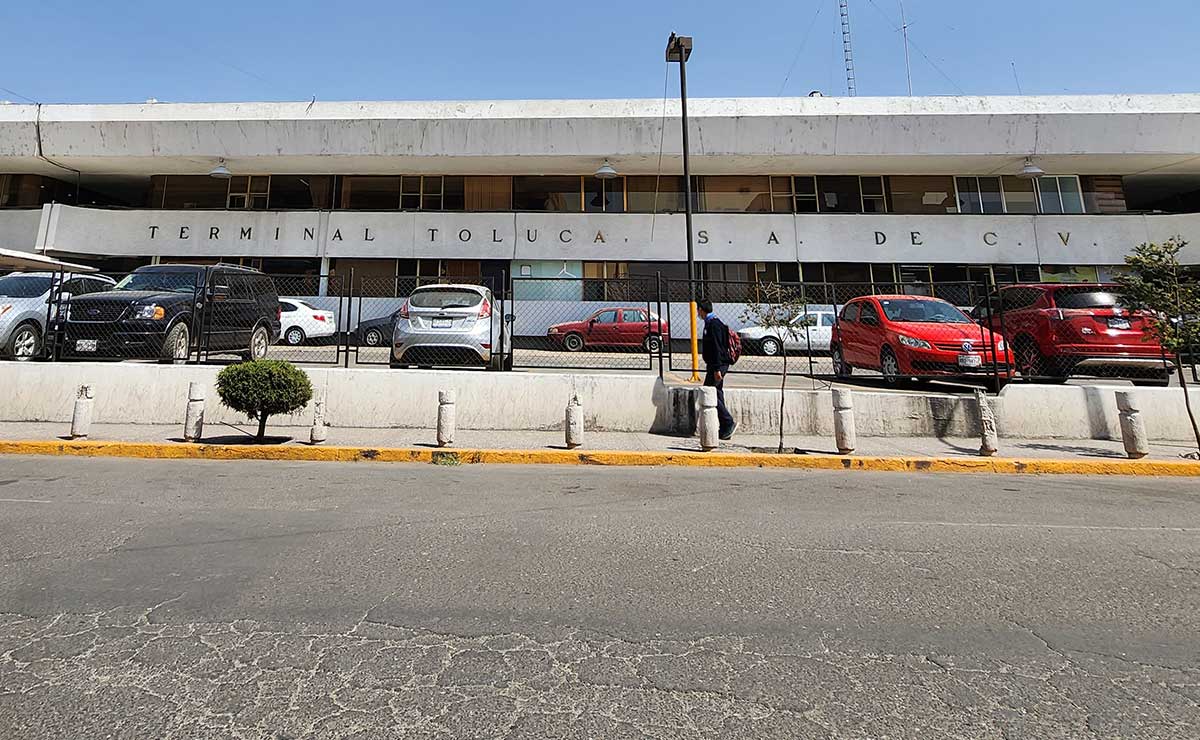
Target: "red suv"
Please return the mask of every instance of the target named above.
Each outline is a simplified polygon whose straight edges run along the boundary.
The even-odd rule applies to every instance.
[[[1000,289],[998,299],[993,295],[990,316],[990,328],[1009,336],[1020,372],[1028,377],[1060,382],[1075,372],[1082,371],[1108,376],[1127,377],[1137,384],[1164,385],[1169,383],[1171,365],[1165,361],[1161,346],[1148,331],[1147,317],[1122,307],[1118,285],[1098,284],[1035,284],[1006,286]],[[979,306],[973,312],[982,323],[989,323],[986,308]]]
[[[902,378],[951,377],[968,377],[989,378],[1001,385],[1013,377],[1012,357],[1002,336],[976,323],[958,308],[946,301],[931,297],[907,295],[860,296],[844,305],[834,327],[831,348],[835,376],[842,378],[850,377],[854,368],[878,370],[888,384],[894,384]]]
[[[640,348],[648,352],[657,353],[664,338],[669,337],[669,325],[644,307],[620,307],[598,309],[589,318],[579,321],[556,324],[548,328],[547,335],[553,345],[574,352],[580,351],[589,346],[615,348]]]

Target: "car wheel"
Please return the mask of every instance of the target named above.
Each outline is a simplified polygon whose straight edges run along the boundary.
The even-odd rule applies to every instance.
[[[662,338],[657,335],[648,335],[643,342],[643,347],[645,351],[651,354],[656,354],[660,352],[662,345]]]
[[[267,329],[260,324],[253,330],[250,340],[250,344],[246,352],[242,355],[244,360],[251,361],[259,360],[266,357],[270,343],[270,338]]]
[[[1015,344],[1016,362],[1021,375],[1027,380],[1044,383],[1059,384],[1066,382],[1068,373],[1064,372],[1061,363],[1044,356],[1033,339],[1027,337],[1020,340]]]
[[[880,356],[880,371],[884,381],[889,385],[896,385],[901,378],[899,364],[894,352],[889,347],[884,347]]]
[[[364,344],[371,347],[376,347],[381,345],[383,341],[383,337],[382,332],[378,329],[372,328],[365,333],[364,338]]]
[[[845,362],[842,350],[840,346],[835,345],[831,351],[834,377],[841,379],[846,379],[852,377],[853,368]]]
[[[584,339],[578,334],[569,334],[564,337],[563,343],[565,350],[572,352],[580,352],[584,347]]]
[[[43,344],[42,335],[38,327],[32,323],[25,323],[18,327],[11,336],[8,349],[8,355],[17,361],[28,361],[40,356]]]
[[[287,344],[295,346],[302,344],[305,340],[305,334],[301,328],[297,327],[292,327],[287,330],[284,338]]]
[[[186,362],[190,354],[190,332],[188,326],[181,322],[172,327],[168,332],[163,343],[159,361],[163,363],[181,363]]]
[[[772,337],[767,337],[760,341],[759,348],[762,354],[766,356],[777,356],[781,354],[782,350],[782,345],[778,338]]]

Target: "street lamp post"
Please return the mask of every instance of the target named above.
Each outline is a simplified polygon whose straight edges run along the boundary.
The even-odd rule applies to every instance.
[[[700,379],[698,372],[699,357],[698,348],[696,291],[696,280],[693,241],[692,214],[692,191],[690,177],[689,138],[687,108],[686,64],[693,47],[692,36],[677,36],[673,31],[668,40],[666,51],[666,62],[679,62],[680,72],[681,121],[685,203],[685,218],[690,317],[690,337],[692,374],[691,381],[697,383]]]

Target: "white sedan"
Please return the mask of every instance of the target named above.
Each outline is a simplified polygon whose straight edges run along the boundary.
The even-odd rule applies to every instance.
[[[835,316],[833,311],[809,311],[798,316],[792,321],[788,329],[752,326],[737,330],[743,344],[747,351],[770,356],[779,356],[785,349],[790,352],[829,352]]]
[[[281,298],[279,302],[281,314],[281,340],[290,345],[299,345],[309,339],[333,336],[337,329],[336,315],[330,311],[319,309],[302,300],[294,298]]]

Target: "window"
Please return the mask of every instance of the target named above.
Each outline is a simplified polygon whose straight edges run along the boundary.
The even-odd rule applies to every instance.
[[[684,182],[682,176],[628,176],[624,177],[628,211],[632,213],[676,213],[685,211]]]
[[[788,176],[772,176],[770,180],[772,211],[778,213],[795,213],[793,178]]]
[[[229,179],[228,184],[227,208],[234,210],[265,210],[268,206],[268,196],[270,188],[270,176],[264,175],[254,176],[236,176]]]
[[[629,323],[646,323],[648,319],[645,311],[638,309],[623,309],[622,314],[622,321]]]
[[[862,213],[887,213],[883,178],[879,176],[860,176],[860,188],[862,199]]]
[[[818,206],[817,184],[815,176],[798,176],[793,178],[795,210],[796,213],[816,213],[820,210]]]
[[[766,176],[704,176],[699,179],[703,191],[700,210],[708,212],[732,212],[736,213],[757,212],[770,212],[772,208],[770,178]]]
[[[442,211],[461,211],[465,210],[465,178],[461,176],[443,176],[442,181]]]
[[[602,311],[597,314],[596,315],[593,320],[597,323],[603,324],[616,323],[616,309]]]
[[[824,313],[819,315],[820,317],[820,326],[825,327],[832,327],[835,322],[834,316],[831,314]]]
[[[292,313],[298,311],[298,308],[296,304],[286,301],[280,301],[280,311],[283,313]]]
[[[1037,180],[1038,192],[1041,212],[1047,214],[1080,214],[1084,212],[1079,180],[1076,176],[1043,176]]]
[[[1038,213],[1037,199],[1033,180],[1019,178],[1014,176],[1005,176],[1001,178],[1004,194],[1005,212],[1011,214],[1034,214]]]
[[[468,176],[463,178],[464,211],[504,211],[513,210],[512,183],[513,178],[506,176]]]
[[[623,213],[625,209],[625,184],[623,176],[605,180],[593,177],[583,177],[584,189],[584,211],[589,212],[600,212]]]
[[[340,208],[350,210],[396,210],[400,203],[400,176],[345,176],[342,181]]]
[[[512,210],[519,211],[582,212],[582,178],[576,174],[572,176],[513,176],[512,181]]]
[[[860,320],[864,323],[872,323],[879,324],[879,315],[877,310],[871,301],[863,301],[861,304]]]
[[[891,212],[905,214],[944,214],[957,212],[957,207],[954,199],[955,189],[954,179],[949,176],[891,176],[886,178],[891,204]]]
[[[332,177],[325,175],[274,175],[270,177],[269,190],[269,208],[273,210],[312,209],[329,209],[332,204]]]
[[[1038,302],[1041,298],[1043,294],[1043,290],[1036,288],[1023,288],[1017,288],[1005,289],[1001,291],[1001,301],[1003,309],[1007,311],[1021,309],[1032,305]]]
[[[819,211],[825,213],[860,213],[862,209],[862,195],[858,176],[817,176],[817,183],[819,194],[818,203]]]
[[[1004,213],[1003,200],[1000,189],[1000,177],[958,177],[956,180],[957,194],[960,213],[975,214],[999,214]]]
[[[840,320],[853,323],[858,321],[860,310],[860,303],[849,303],[842,308]]]
[[[228,207],[228,200],[230,181],[210,177],[206,175],[190,176],[171,175],[164,178],[161,206],[167,209],[222,209]]]

